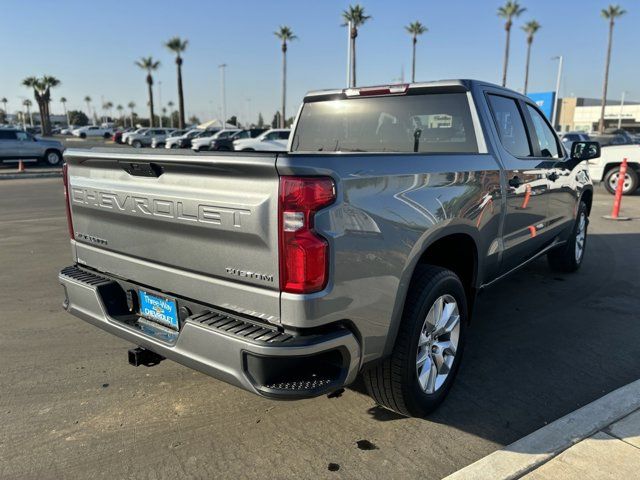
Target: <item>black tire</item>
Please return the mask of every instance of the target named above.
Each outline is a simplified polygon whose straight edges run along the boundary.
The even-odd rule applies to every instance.
[[[623,188],[623,195],[631,195],[637,190],[640,184],[637,171],[630,166],[628,166],[625,180],[626,188]],[[603,182],[606,190],[611,194],[615,194],[617,183],[617,179],[619,171],[619,167],[609,169],[604,177]]]
[[[570,235],[565,245],[551,251],[547,254],[548,264],[552,270],[560,272],[569,273],[577,271],[582,264],[586,250],[588,234],[587,233],[589,221],[587,206],[582,200],[578,207],[577,216]],[[584,219],[584,234],[582,238],[582,246],[579,255],[576,245],[579,241],[579,234],[582,219]]]
[[[379,405],[405,416],[422,417],[432,411],[444,400],[456,376],[463,353],[467,322],[467,302],[464,287],[455,273],[444,268],[428,265],[418,266],[407,297],[400,327],[391,356],[367,369],[362,374],[368,393]],[[458,343],[455,355],[444,383],[432,393],[425,393],[419,383],[416,361],[419,348],[418,344],[426,317],[436,300],[445,295],[453,297],[457,303],[459,315],[459,326]]]
[[[252,148],[245,148],[240,151],[251,152],[255,151],[256,150]]]
[[[112,137],[113,136],[109,133],[104,133],[103,136],[105,139],[108,139]]]
[[[60,151],[56,150],[47,150],[41,160],[43,164],[51,166],[56,166],[62,164],[62,155]]]
[[[86,139],[87,136],[86,133],[82,132],[81,134],[80,132],[80,138],[85,139]]]
[[[134,148],[140,148],[142,147],[142,143],[138,140],[134,140],[131,145]]]
[[[230,148],[226,146],[222,146],[217,149],[219,151],[230,151]]]

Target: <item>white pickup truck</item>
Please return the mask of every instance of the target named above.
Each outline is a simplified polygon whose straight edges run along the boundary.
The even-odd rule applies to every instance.
[[[601,152],[601,157],[594,159],[588,161],[589,174],[594,182],[603,182],[605,188],[611,193],[615,193],[616,187],[618,182],[619,168],[624,158],[627,158],[628,163],[628,167],[624,182],[623,191],[623,195],[630,195],[634,193],[640,185],[640,145],[636,144],[629,145],[615,145],[602,147]]]
[[[76,129],[72,131],[72,135],[82,138],[93,137],[97,137],[110,138],[113,134],[113,128],[97,126],[85,126]]]

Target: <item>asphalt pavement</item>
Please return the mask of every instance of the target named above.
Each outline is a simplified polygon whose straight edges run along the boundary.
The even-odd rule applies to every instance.
[[[640,335],[638,279],[640,264],[640,196],[623,198],[623,211],[632,221],[615,223],[601,219],[611,209],[612,197],[598,189],[592,214],[585,262],[578,274],[551,274],[542,258],[480,296],[459,377],[442,407],[426,419],[406,419],[376,407],[357,384],[337,398],[321,398],[292,402],[274,402],[253,395],[166,360],[153,368],[128,366],[126,354],[131,345],[67,314],[61,307],[63,294],[56,273],[71,262],[60,178],[0,181],[0,478],[34,479],[65,478],[182,478],[441,478],[640,377]]]

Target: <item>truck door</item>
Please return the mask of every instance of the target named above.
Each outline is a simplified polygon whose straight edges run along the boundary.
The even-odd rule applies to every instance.
[[[502,91],[486,91],[486,97],[493,120],[498,139],[496,147],[505,168],[506,194],[506,215],[503,227],[503,253],[500,271],[506,272],[518,266],[544,247],[547,226],[548,194],[549,182],[546,175],[545,164],[536,156],[533,143],[528,131],[524,113],[525,104],[520,100],[509,96]]]
[[[17,138],[17,132],[13,130],[0,130],[0,161],[4,159],[14,159],[19,158],[20,154],[19,150],[21,142]]]

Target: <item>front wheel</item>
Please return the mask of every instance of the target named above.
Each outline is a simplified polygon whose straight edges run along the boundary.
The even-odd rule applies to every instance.
[[[560,247],[549,252],[547,257],[550,268],[555,271],[569,273],[577,271],[582,264],[586,250],[587,238],[587,232],[589,220],[587,207],[585,203],[581,201],[578,208],[578,214],[569,238],[564,246]]]
[[[84,133],[80,133],[80,138],[85,139],[86,139],[87,136],[86,133],[82,132]]]
[[[44,163],[51,166],[55,166],[59,165],[62,161],[62,156],[60,152],[55,150],[50,150],[45,153],[44,158]]]
[[[630,167],[628,167],[623,183],[622,195],[630,195],[638,189],[639,184],[638,173]],[[619,168],[616,167],[609,170],[604,177],[604,185],[607,191],[612,194],[615,194],[617,187],[619,176]]]
[[[457,374],[463,351],[467,319],[467,304],[465,291],[460,280],[454,272],[437,266],[425,265],[417,267],[407,298],[400,327],[391,356],[366,370],[363,375],[369,395],[380,405],[403,415],[421,417],[432,411],[444,400]]]
[[[106,139],[109,139],[113,136],[109,133],[104,133],[103,137]]]
[[[136,140],[131,143],[132,147],[136,148],[140,148],[142,147],[142,143],[138,140]]]

